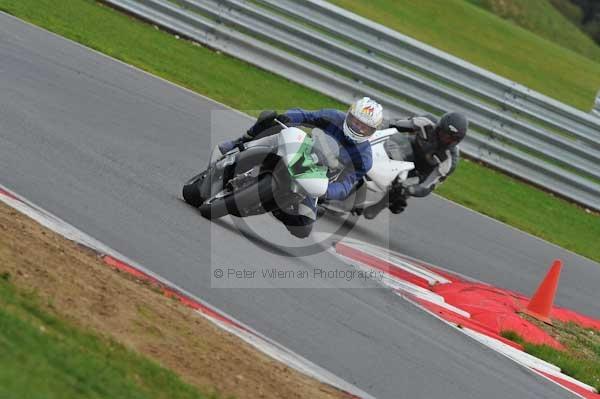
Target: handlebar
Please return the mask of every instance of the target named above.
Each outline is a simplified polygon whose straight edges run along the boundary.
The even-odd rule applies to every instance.
[[[280,125],[283,129],[287,129],[289,127],[283,123],[276,118],[273,120]]]

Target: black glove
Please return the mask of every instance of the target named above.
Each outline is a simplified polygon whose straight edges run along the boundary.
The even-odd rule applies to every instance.
[[[391,212],[395,214],[398,214],[404,211],[407,205],[407,202],[405,198],[401,197],[396,200],[395,201],[390,203],[389,207],[388,207]]]
[[[276,119],[280,122],[287,125],[290,121],[289,117],[284,114],[278,114],[272,110],[262,111],[254,125],[247,130],[246,135],[249,139],[254,139],[263,133],[267,133],[262,136],[267,136],[273,133],[269,131],[274,128],[280,128],[280,125],[275,121]]]
[[[390,190],[389,195],[389,205],[388,207],[391,212],[395,214],[398,214],[404,211],[404,210],[407,205],[406,199],[408,195],[406,187],[401,184],[394,184]]]

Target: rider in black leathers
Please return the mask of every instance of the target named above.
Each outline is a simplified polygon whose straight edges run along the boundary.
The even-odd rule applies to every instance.
[[[380,203],[365,209],[363,213],[366,218],[372,219],[387,205],[391,212],[397,214],[402,212],[406,206],[406,199],[411,196],[418,197],[423,197],[429,194],[454,171],[459,161],[459,152],[458,143],[464,139],[468,129],[468,119],[463,115],[456,112],[451,112],[442,116],[439,120],[431,115],[418,116],[406,119],[390,120],[388,127],[397,129],[399,133],[392,136],[385,145],[388,155],[393,159],[414,162],[415,168],[408,177],[418,177],[419,183],[407,186],[395,183],[390,190],[389,196]]]

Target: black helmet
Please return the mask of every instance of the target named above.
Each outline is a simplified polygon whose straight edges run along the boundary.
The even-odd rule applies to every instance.
[[[437,124],[435,130],[437,134],[440,144],[450,147],[454,146],[465,138],[469,124],[467,119],[463,114],[456,112],[450,112],[443,115]]]

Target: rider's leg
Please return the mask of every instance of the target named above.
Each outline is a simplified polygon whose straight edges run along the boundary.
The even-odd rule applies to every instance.
[[[307,198],[301,203],[290,210],[285,211],[281,210],[277,210],[271,213],[283,223],[291,234],[299,238],[307,238],[311,233],[316,217],[316,198]]]
[[[389,206],[389,197],[387,192],[386,195],[382,197],[380,201],[364,209],[362,213],[365,218],[368,219],[373,219],[384,209]]]
[[[259,136],[259,135],[263,137],[267,135],[268,131],[278,126],[274,120],[277,116],[277,112],[270,110],[264,111],[259,115],[255,124],[248,129],[245,134],[238,138],[233,140],[222,142],[218,147],[222,154],[224,154],[230,151],[236,147],[240,147],[244,143],[253,140]]]
[[[305,216],[301,215],[292,215],[285,213],[282,211],[274,211],[273,215],[282,222],[290,233],[296,237],[303,239],[308,237],[311,233],[314,222],[314,220]]]

